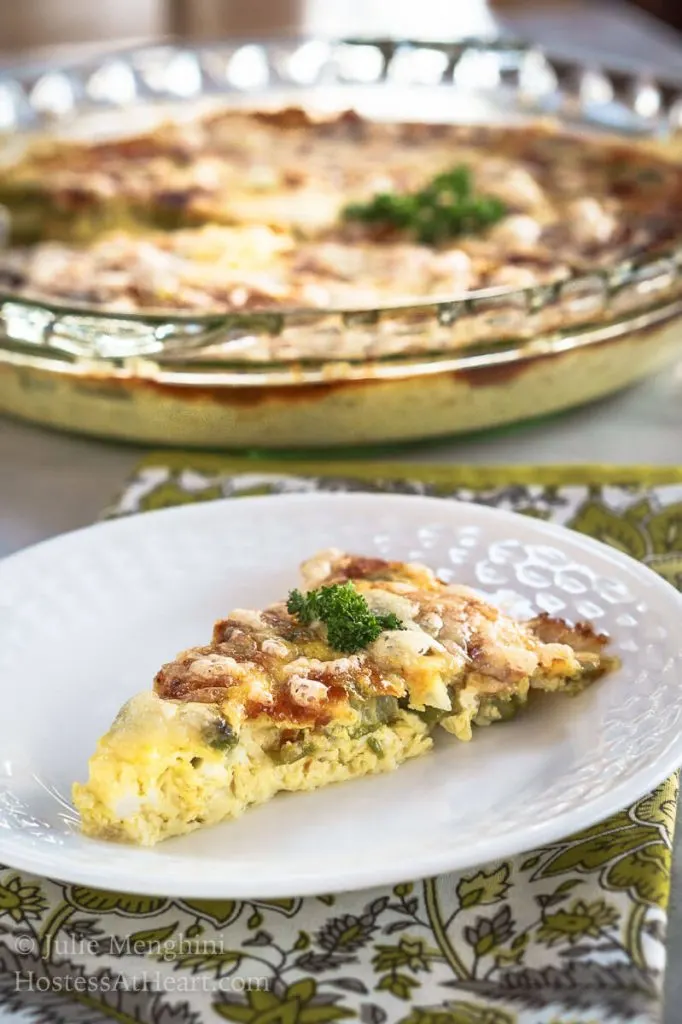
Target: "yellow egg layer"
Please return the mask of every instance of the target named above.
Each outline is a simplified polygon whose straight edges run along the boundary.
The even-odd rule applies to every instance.
[[[204,738],[206,727],[216,720],[216,711],[206,705],[166,701],[149,692],[129,700],[89,761],[89,782],[73,786],[73,799],[82,819],[83,832],[91,837],[150,846],[163,839],[188,833],[202,826],[237,817],[250,806],[267,801],[278,792],[312,790],[331,783],[396,769],[404,760],[427,752],[432,744],[426,724],[414,714],[403,711],[393,723],[380,726],[368,734],[352,737],[347,728],[337,725],[310,734],[310,753],[288,764],[277,764],[264,749],[270,741],[273,726],[253,721],[242,728],[237,746],[227,752],[207,745]]]

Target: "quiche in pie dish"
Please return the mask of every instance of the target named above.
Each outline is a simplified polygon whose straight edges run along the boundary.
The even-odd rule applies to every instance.
[[[469,741],[475,728],[511,718],[538,691],[577,693],[615,665],[604,649],[608,639],[584,623],[573,626],[544,615],[524,623],[507,616],[466,587],[444,583],[423,565],[354,556],[330,549],[302,565],[303,588],[262,612],[240,609],[215,624],[211,643],[183,651],[157,673],[153,691],[133,697],[122,709],[90,761],[88,782],[74,785],[74,800],[87,836],[146,845],[239,815],[248,807],[268,800],[280,791],[312,790],[330,783],[390,770],[430,749],[434,729],[440,726],[458,740]]]
[[[350,112],[319,119],[297,108],[272,112],[225,110],[126,139],[84,143],[53,142],[33,146],[19,162],[0,171],[0,201],[10,212],[14,246],[0,256],[0,288],[32,297],[122,312],[183,311],[202,313],[301,308],[371,308],[410,298],[461,296],[478,289],[528,288],[641,255],[682,234],[682,168],[621,141],[574,135],[546,123],[516,127],[375,123]]]

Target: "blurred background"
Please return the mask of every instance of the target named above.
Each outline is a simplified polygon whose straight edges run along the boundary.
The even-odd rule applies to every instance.
[[[492,33],[501,27],[544,43],[571,45],[592,51],[616,52],[625,58],[638,59],[643,35],[647,37],[647,60],[681,61],[675,50],[670,26],[682,28],[682,0],[528,0],[419,0],[287,0],[90,0],[0,0],[0,60],[9,61],[29,51],[53,50],[75,43],[96,49],[172,37],[196,41],[229,35],[317,33],[327,35],[386,33],[389,25],[391,35],[448,37]]]

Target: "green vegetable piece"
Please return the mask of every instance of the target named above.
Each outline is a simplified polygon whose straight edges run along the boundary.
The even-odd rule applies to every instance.
[[[378,193],[366,203],[349,204],[343,211],[344,219],[383,224],[396,229],[411,231],[420,243],[436,245],[463,234],[477,232],[491,226],[506,214],[506,206],[496,197],[475,194],[471,171],[465,165],[461,165],[435,176],[424,188],[416,192],[404,194]]]
[[[326,624],[329,643],[334,649],[344,653],[352,653],[366,647],[376,639],[383,630],[404,628],[395,614],[375,615],[363,597],[349,580],[343,584],[334,584],[303,594],[297,589],[290,593],[287,604],[288,611],[306,625],[319,620]]]
[[[304,756],[303,745],[299,743],[292,742],[283,743],[280,747],[268,751],[270,758],[277,764],[291,764],[298,760]]]
[[[238,734],[228,722],[224,719],[220,718],[214,723],[208,726],[204,733],[204,739],[208,746],[221,751],[230,751],[238,742]]]
[[[383,747],[380,741],[375,736],[372,735],[368,738],[367,743],[368,747],[375,753],[378,758],[382,759],[385,755]]]
[[[316,753],[316,745],[312,742],[308,742],[304,740],[285,741],[278,747],[267,750],[267,754],[274,763],[280,765],[291,764],[305,757],[311,756]]]
[[[287,603],[287,608],[290,614],[295,616],[304,624],[310,624],[318,615],[316,591],[304,595],[299,589],[295,589],[290,592]]]
[[[425,723],[431,729],[435,728],[444,718],[454,714],[453,710],[446,710],[429,706],[420,711],[415,712]]]
[[[520,708],[527,703],[527,696],[512,694],[506,697],[489,697],[481,701],[478,714],[475,723],[480,718],[482,722],[497,721],[508,721],[515,718]]]
[[[364,700],[350,700],[351,706],[360,713],[360,723],[350,732],[351,738],[358,738],[374,731],[382,725],[394,722],[398,717],[400,710],[398,698],[388,695],[382,695]]]

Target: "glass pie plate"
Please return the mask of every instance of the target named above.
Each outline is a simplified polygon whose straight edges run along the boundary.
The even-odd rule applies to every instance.
[[[539,417],[605,396],[658,369],[677,355],[682,311],[682,239],[628,261],[540,286],[513,290],[496,288],[420,301],[401,297],[379,309],[294,310],[237,314],[115,313],[0,294],[0,412],[59,429],[130,442],[236,449],[340,448],[394,444],[460,434]],[[662,155],[673,155],[682,121],[682,84],[658,81],[629,70],[599,68],[552,57],[515,41],[473,40],[442,44],[412,40],[290,40],[219,43],[192,49],[162,46],[119,52],[80,65],[16,68],[0,75],[0,159],[11,159],[36,132],[84,138],[131,133],[170,115],[185,118],[218,103],[260,108],[294,104],[327,112],[352,108],[370,118],[501,124],[533,122],[544,116],[575,132],[613,134]],[[309,359],[281,354],[308,348],[318,353]]]

